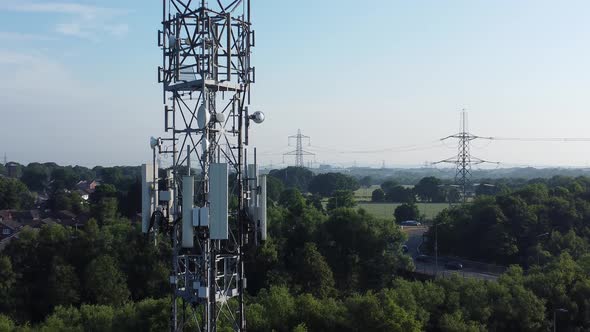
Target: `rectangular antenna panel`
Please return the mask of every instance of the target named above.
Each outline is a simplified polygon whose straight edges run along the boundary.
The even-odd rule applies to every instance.
[[[182,180],[182,248],[192,248],[194,245],[194,231],[192,223],[193,200],[194,192],[194,180],[193,176],[184,176]]]
[[[258,205],[258,172],[258,168],[256,164],[249,164],[247,169],[248,173],[247,175],[249,180],[248,179],[250,194],[250,199],[248,205],[251,207],[257,207]]]
[[[169,189],[170,193],[170,199],[168,203],[168,220],[170,223],[174,222],[176,206],[175,205],[175,192],[172,185],[173,174],[172,170],[167,170],[166,175],[166,179],[167,183],[166,184]]]
[[[169,202],[171,199],[171,190],[167,190],[165,191],[159,191],[159,199],[160,201]]]
[[[210,216],[209,220],[210,226],[210,238],[213,240],[224,240],[228,239],[228,167],[227,163],[212,163],[209,170],[210,186],[210,206]]]
[[[265,241],[267,238],[267,175],[262,175],[259,179],[261,190],[260,189],[259,205],[258,214],[260,231],[261,237],[260,236],[261,241]]]
[[[204,227],[209,227],[209,208],[207,207],[201,207],[199,211],[199,226]]]
[[[193,207],[192,218],[192,223],[194,227],[208,227],[209,225],[209,208],[207,207],[195,207],[194,209]]]
[[[192,223],[193,227],[198,227],[200,223],[199,219],[200,217],[200,208],[198,207],[194,207],[192,211]]]
[[[141,170],[142,184],[142,233],[148,233],[150,220],[153,213],[155,209],[153,203],[152,191],[153,175],[153,166],[149,164],[142,164]]]

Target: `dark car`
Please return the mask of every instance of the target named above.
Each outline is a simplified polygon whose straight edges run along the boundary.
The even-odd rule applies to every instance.
[[[456,270],[461,270],[463,269],[463,265],[459,262],[451,261],[446,263],[445,266],[447,269]]]
[[[423,254],[419,254],[421,255],[416,256],[415,260],[418,261],[422,262],[426,262],[429,261],[429,256]]]

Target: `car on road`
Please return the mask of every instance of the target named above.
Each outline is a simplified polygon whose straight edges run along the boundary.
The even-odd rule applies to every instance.
[[[403,226],[421,226],[421,223],[417,221],[411,220],[406,220],[408,221],[404,221],[400,224]]]
[[[463,269],[463,265],[459,262],[453,261],[449,261],[451,262],[447,262],[445,265],[446,268],[452,270],[461,270]]]
[[[421,254],[415,257],[415,259],[416,261],[425,262],[429,261],[430,257],[424,254]]]
[[[403,253],[407,253],[409,250],[407,245],[402,245],[402,246],[401,248]]]

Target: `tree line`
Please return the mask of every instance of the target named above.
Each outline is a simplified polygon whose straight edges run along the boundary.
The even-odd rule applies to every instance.
[[[249,331],[544,331],[552,327],[554,313],[560,325],[572,331],[590,330],[590,256],[587,252],[586,218],[590,215],[590,180],[585,178],[531,182],[520,188],[479,198],[470,204],[445,210],[436,219],[439,250],[443,253],[514,265],[496,281],[465,279],[458,276],[426,281],[415,280],[413,260],[400,249],[406,238],[392,218],[379,219],[364,211],[335,201],[328,209],[318,199],[322,193],[309,193],[311,178],[305,193],[292,183],[291,174],[286,178],[273,175],[269,178],[268,240],[254,252],[248,252],[246,269],[248,278],[247,315]],[[49,224],[38,231],[26,229],[0,253],[0,331],[111,331],[166,330],[169,318],[169,270],[170,246],[164,237],[155,245],[145,239],[138,227],[125,218],[120,201],[131,198],[117,194],[124,189],[122,183],[100,185],[89,201],[88,212],[93,218],[81,230]],[[331,195],[344,201],[350,190],[333,189]],[[221,319],[218,330],[230,332],[232,327]],[[432,248],[433,230],[431,226],[425,248]],[[531,239],[546,232],[550,235]],[[530,251],[540,245],[540,251]]]

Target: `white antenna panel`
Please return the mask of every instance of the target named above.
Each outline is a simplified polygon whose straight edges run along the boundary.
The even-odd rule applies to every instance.
[[[212,163],[209,170],[210,186],[210,217],[209,221],[210,225],[210,238],[213,240],[224,240],[228,239],[228,163]]]
[[[142,184],[142,232],[147,233],[149,229],[149,224],[151,216],[153,212],[152,208],[151,191],[150,186],[152,182],[148,180],[152,177],[153,171],[152,165],[142,164],[141,170]]]
[[[264,242],[267,238],[267,175],[261,175],[259,179],[260,189],[259,206],[258,213],[260,232],[261,235],[260,240]]]
[[[192,248],[194,245],[194,232],[192,222],[193,201],[194,189],[194,180],[193,176],[184,176],[182,182],[182,246],[185,248]]]

